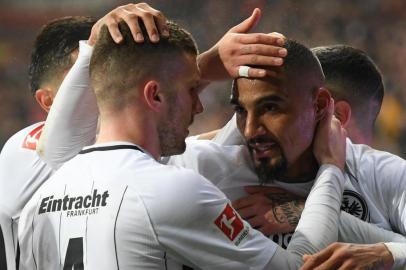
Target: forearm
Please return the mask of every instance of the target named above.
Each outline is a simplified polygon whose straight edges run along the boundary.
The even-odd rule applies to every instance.
[[[339,235],[338,240],[341,242],[353,243],[364,244],[372,244],[382,242],[401,242],[406,243],[406,237],[397,233],[380,228],[373,224],[365,222],[341,210],[340,222],[339,227]]]
[[[375,225],[363,221],[347,213],[342,211],[339,229],[339,241],[343,242],[361,244],[367,244],[384,243],[394,259],[394,265],[392,269],[405,269],[406,265],[406,237],[397,233],[380,228]],[[386,252],[380,252],[378,256],[386,256]],[[375,248],[372,244],[371,248]]]
[[[231,77],[228,73],[219,55],[218,50],[218,46],[217,44],[208,50],[198,55],[197,60],[200,72],[201,72],[201,78],[206,81],[210,81],[223,80],[230,79]]]
[[[270,266],[275,267],[274,263],[281,269],[298,269],[302,263],[302,256],[305,254],[312,254],[326,247],[337,240],[340,207],[342,194],[344,183],[344,178],[341,171],[337,168],[333,166],[322,166],[320,170],[315,184],[306,202],[305,208],[296,230],[288,247],[287,250],[278,249],[277,253],[272,258]]]
[[[58,168],[65,162],[72,158],[85,146],[93,143],[97,132],[98,110],[96,100],[93,92],[90,87],[89,66],[92,49],[93,48],[81,41],[79,55],[76,62],[66,76],[60,87],[46,121],[44,129],[40,139],[38,150],[39,155],[50,165],[54,168]]]
[[[329,165],[323,165],[319,171],[317,179],[307,200],[302,215],[291,242],[290,243],[287,250],[300,249],[300,253],[305,254],[312,254],[324,248],[333,242],[337,241],[339,218],[342,194],[344,183],[342,172],[337,167]],[[309,245],[305,245],[301,249],[296,243],[296,238],[299,243],[306,241],[310,242]],[[319,184],[324,183],[324,185]]]

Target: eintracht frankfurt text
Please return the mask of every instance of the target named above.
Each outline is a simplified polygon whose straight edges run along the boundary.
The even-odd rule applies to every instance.
[[[42,214],[51,212],[68,211],[66,216],[76,216],[97,214],[99,207],[107,205],[107,199],[109,195],[108,191],[104,191],[103,193],[98,193],[98,189],[95,189],[92,194],[85,196],[70,197],[69,195],[66,195],[62,198],[58,199],[54,199],[54,196],[49,196],[42,199],[39,209],[39,214]]]

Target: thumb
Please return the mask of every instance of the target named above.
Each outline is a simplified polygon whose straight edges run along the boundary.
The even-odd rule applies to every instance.
[[[259,8],[255,8],[253,12],[250,17],[244,20],[244,21],[230,29],[229,33],[230,32],[235,33],[246,33],[250,31],[258,22],[261,17],[261,11]]]

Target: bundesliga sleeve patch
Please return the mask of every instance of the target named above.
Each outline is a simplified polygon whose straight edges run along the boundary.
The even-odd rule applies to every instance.
[[[248,235],[248,228],[244,228],[244,224],[241,219],[241,218],[228,203],[223,211],[219,215],[214,222],[217,227],[218,227],[225,236],[237,245]]]
[[[28,149],[32,150],[36,150],[38,141],[40,137],[42,132],[42,128],[44,127],[44,124],[42,124],[40,125],[31,131],[30,132],[24,139],[22,147]]]

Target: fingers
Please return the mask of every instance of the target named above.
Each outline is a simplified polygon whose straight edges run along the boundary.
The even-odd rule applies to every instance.
[[[170,34],[167,30],[166,23],[166,19],[163,14],[159,11],[154,9],[147,4],[145,3],[141,3],[136,5],[139,10],[139,16],[142,20],[146,28],[149,37],[152,42],[158,42],[159,40],[159,34],[164,35],[162,36],[167,36]]]
[[[129,10],[124,9],[121,11],[121,15],[120,18],[125,21],[128,26],[129,27],[132,34],[133,38],[136,42],[142,42],[144,41],[144,37],[140,28],[138,20],[139,16]],[[120,21],[116,22],[119,23],[119,22]],[[111,30],[110,33],[112,33]]]
[[[256,214],[256,213],[253,207],[251,206],[249,207],[247,207],[238,209],[238,212],[243,219],[246,220],[247,220],[254,217]],[[250,222],[249,223],[252,225]]]
[[[241,55],[250,55],[254,54],[261,55],[265,55],[279,57],[285,57],[287,54],[287,49],[283,48],[277,46],[260,44],[243,44],[241,48]]]
[[[265,219],[263,215],[258,215],[260,216],[251,217],[253,218],[246,219],[249,224],[254,228],[258,230],[262,230],[260,229],[269,222],[266,220]]]
[[[352,268],[338,268],[341,266],[342,262],[342,261],[337,259],[333,257],[327,258],[325,260],[321,260],[312,256],[313,257],[309,258],[303,266],[302,270],[305,269],[313,269],[317,266],[317,270],[321,270],[340,269],[354,269]],[[310,268],[307,268],[303,267],[307,264],[308,264]]]
[[[236,210],[251,206],[251,205],[255,204],[255,201],[257,197],[254,195],[248,195],[250,196],[243,197],[232,202],[232,205]]]
[[[272,32],[268,34],[275,36],[276,36],[284,40],[286,40],[286,37],[282,34],[278,32]]]
[[[121,43],[123,41],[123,37],[120,32],[118,27],[118,23],[114,22],[108,22],[110,23],[106,23],[106,25],[108,28],[108,30],[113,39],[116,43]]]
[[[249,66],[244,65],[234,68],[234,71],[230,72],[232,73],[236,73],[235,77],[242,77],[257,78],[261,78],[266,77],[278,79],[279,78],[279,74],[276,70],[268,68],[266,69],[249,67]],[[241,72],[241,68],[242,68],[244,67],[246,71],[245,72]]]
[[[330,124],[332,121],[334,114],[334,99],[332,98],[329,99],[329,104],[327,106],[327,110],[326,108],[325,114],[321,121],[320,120],[320,125],[325,126],[330,125]]]
[[[262,194],[258,193],[259,194],[249,195],[247,196],[239,199],[235,201],[232,203],[233,207],[237,210],[241,209],[255,205],[266,205],[270,203],[267,197]]]
[[[119,23],[123,20],[127,24],[132,34],[134,41],[139,43],[144,41],[144,37],[139,22],[140,19],[145,26],[149,38],[151,42],[159,42],[159,35],[168,36],[169,32],[166,23],[166,17],[159,11],[154,9],[144,2],[139,4],[130,4],[118,7],[106,15],[96,23],[92,30],[91,36],[88,39],[92,42],[87,42],[91,45],[94,45],[102,25],[106,25],[113,39],[117,44],[123,41],[123,37],[119,29]]]
[[[317,253],[313,255],[304,255],[303,260],[304,258],[304,263],[301,269],[299,270],[309,270],[314,269],[314,268],[319,266],[330,258],[334,252],[336,246],[335,244],[331,244],[331,245]],[[327,268],[330,269],[337,269],[335,268]]]
[[[244,55],[240,56],[236,62],[240,65],[246,65],[251,66],[255,65],[264,66],[281,66],[283,63],[283,58],[279,57],[269,56],[265,56],[259,55],[252,54],[248,55]]]
[[[270,45],[283,46],[285,43],[285,39],[280,37],[279,35],[270,34],[258,33],[254,33],[250,34],[245,34],[237,35],[237,42],[244,44],[261,44]]]
[[[230,29],[229,33],[230,32],[239,33],[246,33],[248,32],[257,24],[261,17],[261,11],[259,8],[255,8],[253,12],[250,17],[245,20],[239,24]]]

